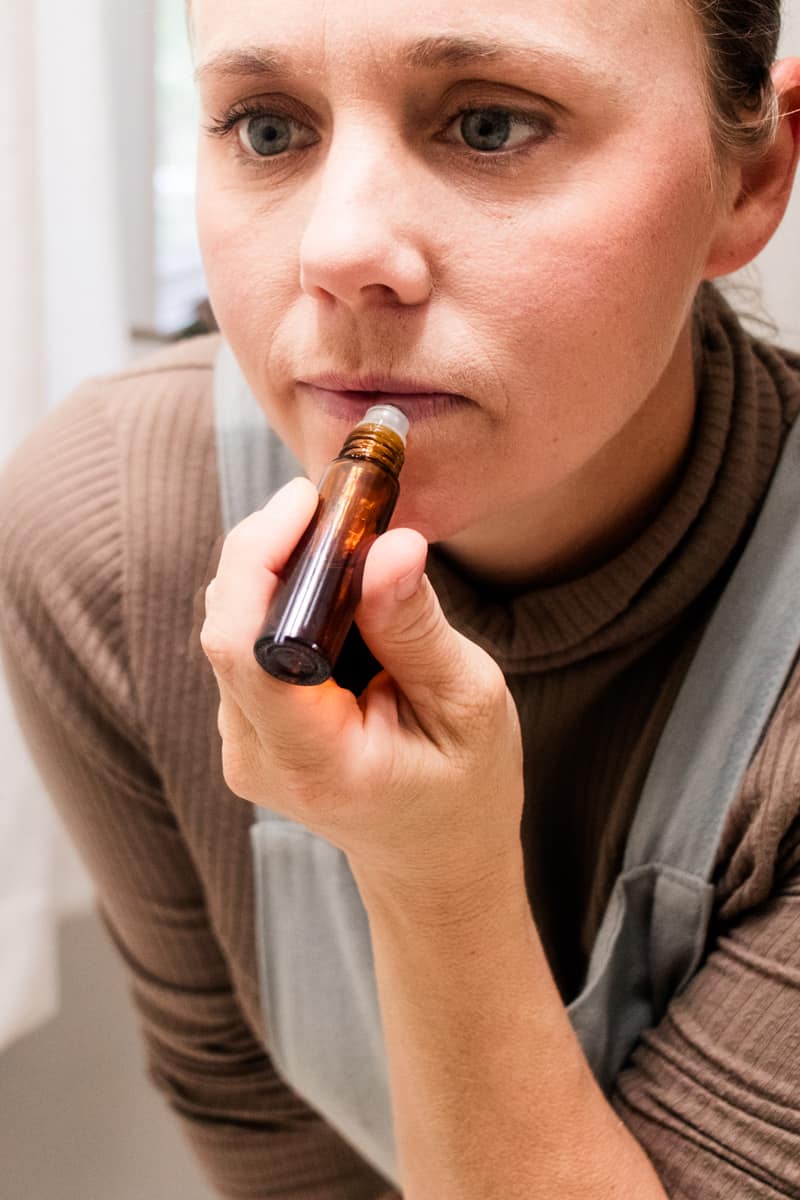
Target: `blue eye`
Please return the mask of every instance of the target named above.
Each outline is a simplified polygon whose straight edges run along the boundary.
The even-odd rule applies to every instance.
[[[319,138],[304,122],[284,113],[247,101],[235,106],[222,117],[211,121],[205,128],[209,135],[223,139],[235,134],[239,156],[251,160],[264,160],[284,155],[288,151],[302,149],[314,144]]]
[[[485,109],[465,112],[461,117],[460,131],[466,143],[473,149],[481,151],[495,151],[502,148],[509,136],[511,129],[511,117],[508,111]]]
[[[249,149],[260,155],[269,156],[281,153],[287,149],[291,141],[292,128],[293,122],[287,118],[275,115],[267,115],[251,118],[242,124],[240,136],[249,144]]]
[[[462,108],[451,117],[438,139],[471,151],[471,161],[488,165],[493,158],[508,163],[517,151],[522,153],[553,137],[555,130],[551,117],[541,112],[516,111],[499,105],[473,105]],[[211,135],[224,138],[235,132],[240,156],[251,161],[268,161],[314,145],[320,138],[306,123],[287,114],[250,102],[246,102],[233,108],[221,119],[211,122],[206,128]]]
[[[278,156],[289,150],[305,148],[316,140],[314,133],[305,126],[287,116],[271,112],[258,112],[238,121],[238,135],[240,143],[247,154],[252,157],[265,158]]]
[[[519,113],[500,107],[463,108],[455,118],[460,136],[469,148],[484,155],[518,149],[526,143],[544,140],[553,133],[552,123],[544,115]]]

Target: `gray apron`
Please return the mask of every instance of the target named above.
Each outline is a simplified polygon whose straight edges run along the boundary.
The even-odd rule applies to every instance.
[[[712,871],[726,815],[793,665],[800,640],[800,420],[792,430],[754,532],[706,630],[657,747],[627,841],[625,855],[591,955],[584,987],[567,1012],[597,1079],[607,1093],[643,1031],[659,1022],[672,998],[684,988],[703,960],[714,895]],[[344,854],[299,824],[264,809],[254,809],[252,840],[256,881],[259,976],[268,1050],[279,1074],[384,1176],[400,1187],[391,1116],[388,1073],[367,915]],[[215,370],[215,418],[223,519],[227,531],[302,469],[269,427],[224,341]]]

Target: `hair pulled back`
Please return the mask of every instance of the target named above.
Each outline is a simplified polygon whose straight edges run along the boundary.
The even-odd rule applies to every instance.
[[[772,85],[770,70],[776,58],[781,27],[781,0],[687,0],[700,24],[704,37],[709,89],[709,105],[712,130],[719,152],[755,158],[773,138],[779,119],[778,103]]]

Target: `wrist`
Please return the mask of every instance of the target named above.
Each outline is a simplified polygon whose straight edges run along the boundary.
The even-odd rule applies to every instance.
[[[532,923],[527,897],[521,846],[516,844],[492,862],[483,861],[469,870],[462,867],[457,872],[447,869],[405,874],[401,878],[372,870],[351,861],[350,866],[370,921],[407,931],[417,937],[446,935],[483,936],[487,927],[506,920],[512,914]]]

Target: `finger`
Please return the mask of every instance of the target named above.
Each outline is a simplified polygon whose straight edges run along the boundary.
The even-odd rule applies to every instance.
[[[315,512],[319,498],[315,486],[305,477],[297,477],[280,489],[263,508],[249,515],[230,532],[225,540],[213,585],[207,592],[205,642],[214,634],[214,646],[219,651],[228,646],[233,653],[249,641],[250,647],[261,628],[280,573]],[[225,657],[218,654],[218,667],[223,670]]]
[[[470,720],[505,693],[505,682],[499,667],[486,652],[456,631],[447,621],[435,592],[424,571],[427,549],[425,539],[414,530],[397,528],[379,537],[371,547],[364,569],[361,600],[356,616],[360,632],[373,654],[395,680],[423,728],[437,741],[442,737],[458,742],[470,736]]]
[[[342,711],[333,707],[327,684],[314,688],[301,688],[279,682],[266,674],[256,661],[252,647],[260,632],[281,572],[317,508],[318,492],[307,478],[297,477],[276,493],[265,507],[247,517],[229,533],[223,546],[216,577],[206,591],[206,615],[200,637],[201,645],[212,666],[224,701],[234,704],[266,744],[280,747],[280,754],[310,761],[321,757],[326,734],[341,725]],[[315,732],[322,739],[313,742]]]

